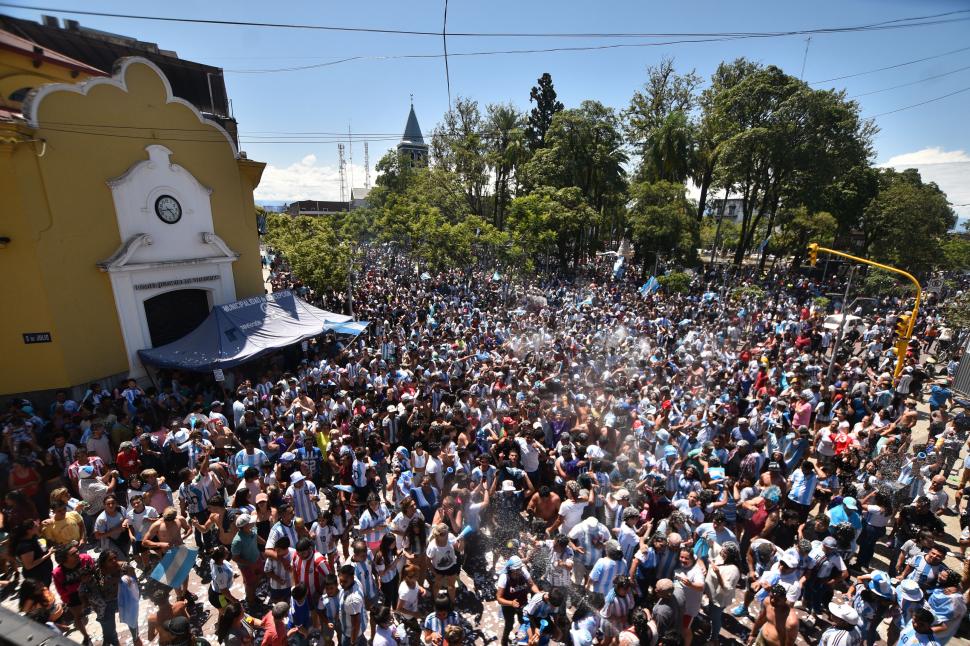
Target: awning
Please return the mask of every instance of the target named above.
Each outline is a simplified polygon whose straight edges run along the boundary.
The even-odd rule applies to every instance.
[[[160,367],[202,372],[233,367],[272,351],[331,331],[339,334],[356,335],[366,330],[367,322],[353,321],[351,317],[319,309],[294,296],[289,290],[262,295],[215,307],[199,327],[177,341],[151,349],[139,350],[138,354],[144,363]]]

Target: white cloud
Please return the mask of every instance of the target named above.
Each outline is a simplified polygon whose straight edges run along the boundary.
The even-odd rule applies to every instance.
[[[940,147],[928,147],[917,151],[893,156],[886,162],[878,165],[882,167],[890,167],[900,171],[911,168],[918,170],[923,181],[936,183],[945,192],[959,219],[958,229],[964,220],[970,218],[970,154],[963,150],[955,150],[947,151]]]
[[[261,181],[254,194],[256,199],[262,201],[292,201],[304,199],[323,200],[338,200],[340,195],[339,171],[336,165],[318,165],[316,155],[308,154],[299,161],[285,167],[268,164],[263,173]],[[352,167],[347,164],[347,199],[349,199],[351,176],[355,185],[359,187],[364,185],[364,167],[356,164]],[[372,168],[372,181],[375,176]]]
[[[946,151],[939,147],[928,147],[921,150],[894,156],[881,166],[897,168],[902,167],[914,167],[932,164],[941,164],[957,162],[970,162],[970,156],[963,150]]]

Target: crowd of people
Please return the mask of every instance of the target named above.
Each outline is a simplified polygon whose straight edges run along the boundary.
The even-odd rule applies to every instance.
[[[825,285],[795,274],[697,273],[687,294],[668,294],[596,274],[546,280],[539,291],[525,295],[498,275],[476,271],[418,275],[412,264],[373,254],[356,280],[353,307],[368,331],[354,339],[323,336],[292,352],[226,372],[225,382],[165,371],[151,388],[131,381],[110,389],[96,383],[75,400],[62,391],[49,406],[16,399],[3,410],[5,480],[3,578],[25,616],[88,642],[91,615],[100,625],[101,644],[120,644],[119,621],[135,644],[339,644],[343,646],[488,642],[484,614],[497,613],[501,644],[639,645],[717,643],[725,635],[757,646],[788,646],[812,629],[824,646],[888,644],[943,646],[957,633],[966,613],[968,568],[946,566],[970,544],[970,460],[960,461],[970,425],[945,382],[957,363],[934,302],[923,308],[900,378],[894,378],[894,322],[907,303],[887,296],[839,346],[817,299]],[[152,576],[162,557],[185,546],[194,549],[196,571],[172,589]],[[336,310],[340,296],[315,295],[295,281],[276,257],[270,282]],[[963,535],[948,536],[943,519],[959,513]],[[927,435],[916,428],[924,400],[931,410]],[[208,614],[217,614],[213,636],[200,630]],[[960,477],[953,501],[948,491],[950,474]]]

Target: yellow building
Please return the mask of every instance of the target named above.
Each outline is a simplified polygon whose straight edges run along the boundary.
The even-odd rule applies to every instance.
[[[80,62],[27,45],[0,31],[0,201],[0,361],[0,395],[77,386],[127,375],[139,378],[146,374],[136,351],[166,343],[187,333],[204,319],[212,306],[264,293],[253,197],[264,167],[239,152],[232,135],[190,103],[174,96],[169,81],[157,65],[143,57],[118,58],[111,76]]]

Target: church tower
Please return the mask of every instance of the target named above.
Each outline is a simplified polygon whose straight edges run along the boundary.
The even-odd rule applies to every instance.
[[[415,112],[412,99],[411,106],[402,140],[397,147],[398,154],[410,159],[413,164],[418,165],[427,165],[428,146],[423,137]]]

